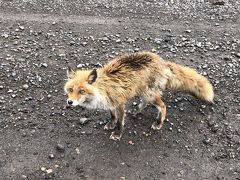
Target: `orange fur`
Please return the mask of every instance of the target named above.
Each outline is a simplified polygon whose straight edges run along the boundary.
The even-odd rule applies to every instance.
[[[182,90],[193,94],[201,99],[212,102],[213,100],[214,94],[212,86],[206,78],[198,73],[193,69],[186,67],[167,61],[162,60],[158,55],[150,52],[140,52],[138,53],[128,54],[121,56],[115,58],[103,67],[96,70],[97,71],[83,70],[72,71],[68,75],[69,79],[65,86],[65,89],[68,94],[68,100],[72,101],[74,105],[81,105],[90,108],[97,108],[110,109],[113,120],[104,127],[107,129],[113,129],[115,124],[117,130],[112,134],[111,138],[115,140],[120,139],[122,132],[124,122],[123,115],[124,117],[123,107],[129,100],[135,96],[140,96],[145,103],[143,104],[152,103],[159,109],[159,116],[162,115],[152,127],[154,129],[160,129],[165,118],[166,112],[166,107],[164,103],[161,99],[162,92],[168,90]],[[139,107],[140,109],[144,108],[142,103]]]

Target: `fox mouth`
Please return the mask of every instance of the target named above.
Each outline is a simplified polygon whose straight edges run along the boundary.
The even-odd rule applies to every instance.
[[[84,104],[88,104],[92,101],[88,98],[84,98],[86,99],[81,103]]]

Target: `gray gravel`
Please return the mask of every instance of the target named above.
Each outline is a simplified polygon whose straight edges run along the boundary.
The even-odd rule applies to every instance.
[[[240,6],[239,2],[228,0],[221,6],[204,0],[194,1],[185,0],[180,3],[173,1],[90,1],[84,2],[79,0],[61,1],[30,0],[26,1],[0,0],[0,138],[0,174],[2,179],[210,179],[240,179],[240,161],[240,101],[239,97],[240,81],[240,33],[239,14]],[[81,107],[73,108],[67,107],[63,87],[66,77],[66,66],[77,67],[82,69],[100,67],[111,58],[125,52],[135,52],[143,50],[149,50],[157,53],[165,59],[195,68],[203,75],[209,78],[214,87],[216,95],[213,105],[206,103],[183,93],[166,93],[163,98],[168,108],[166,122],[159,132],[149,130],[157,111],[149,105],[140,115],[131,114],[139,102],[137,98],[130,102],[126,109],[127,114],[125,132],[120,142],[114,142],[108,139],[111,132],[104,131],[103,127],[110,117],[109,112],[97,110],[87,110]]]

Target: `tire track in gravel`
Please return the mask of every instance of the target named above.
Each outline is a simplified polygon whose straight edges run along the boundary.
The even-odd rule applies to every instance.
[[[59,22],[82,25],[85,24],[107,25],[112,26],[110,25],[117,26],[134,26],[132,25],[138,26],[142,26],[154,28],[169,29],[185,30],[187,28],[191,27],[191,29],[201,30],[210,29],[214,29],[215,33],[217,31],[221,31],[225,29],[232,32],[239,32],[240,27],[240,23],[235,22],[237,23],[233,24],[232,22],[227,23],[225,22],[221,23],[216,29],[216,26],[210,22],[209,23],[203,22],[198,22],[186,25],[178,21],[170,22],[167,24],[163,24],[159,23],[162,21],[157,22],[149,19],[135,19],[126,17],[122,18],[123,17],[115,18],[111,17],[111,18],[107,17],[93,16],[80,16],[72,15],[68,16],[64,15],[40,14],[20,13],[16,14],[0,12],[0,20],[3,21],[20,21],[31,22],[48,23]]]

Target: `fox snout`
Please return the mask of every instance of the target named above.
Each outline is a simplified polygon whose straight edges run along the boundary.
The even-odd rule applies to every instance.
[[[67,104],[70,106],[75,106],[79,105],[79,101],[77,100],[75,100],[67,99]]]
[[[73,101],[71,100],[67,100],[67,104],[70,105],[74,104],[73,103]]]

